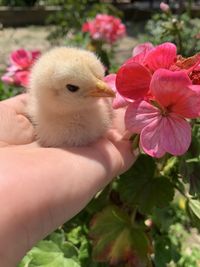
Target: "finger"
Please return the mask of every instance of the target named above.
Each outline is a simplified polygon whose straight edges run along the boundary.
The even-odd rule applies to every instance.
[[[1,141],[0,142],[0,148],[9,146],[8,143]]]
[[[112,128],[118,131],[118,132],[122,134],[125,130],[125,126],[124,119],[126,109],[124,108],[120,108],[116,110],[113,110],[113,123]]]
[[[0,108],[0,141],[12,145],[16,145],[29,143],[33,141],[34,137],[34,130],[32,125],[28,119],[23,115],[21,114],[17,114],[13,108],[7,104],[3,103],[1,103]]]
[[[13,108],[17,114],[21,114],[26,115],[27,96],[27,94],[22,94],[17,96],[16,96],[5,100],[1,102],[0,103],[2,103],[6,105],[8,105],[8,106]]]

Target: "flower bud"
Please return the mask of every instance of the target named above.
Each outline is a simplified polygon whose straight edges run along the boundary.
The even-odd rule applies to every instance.
[[[166,13],[170,11],[170,9],[169,5],[163,2],[161,2],[160,5],[160,9],[164,12]]]

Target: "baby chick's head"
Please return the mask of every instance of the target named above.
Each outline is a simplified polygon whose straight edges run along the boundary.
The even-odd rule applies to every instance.
[[[30,93],[35,95],[38,99],[38,101],[43,101],[43,104],[58,110],[62,111],[70,109],[70,110],[85,107],[96,102],[93,100],[99,97],[113,97],[114,95],[113,91],[103,82],[104,72],[104,67],[94,54],[86,50],[74,48],[61,47],[59,48],[55,48],[43,55],[36,63],[31,72],[30,85]]]

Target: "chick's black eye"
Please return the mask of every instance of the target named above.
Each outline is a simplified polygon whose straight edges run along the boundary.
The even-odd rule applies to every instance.
[[[79,89],[79,87],[75,85],[69,84],[67,84],[66,87],[70,92],[77,92]]]

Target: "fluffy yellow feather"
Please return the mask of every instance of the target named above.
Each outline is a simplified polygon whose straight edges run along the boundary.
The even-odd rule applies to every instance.
[[[34,125],[38,142],[43,146],[59,147],[64,145],[71,146],[79,146],[86,145],[93,142],[105,134],[112,122],[112,113],[111,100],[104,97],[113,97],[115,93],[103,82],[104,72],[104,67],[98,59],[93,53],[82,49],[63,47],[59,47],[51,50],[43,55],[35,64],[31,72],[28,102],[28,113]]]

